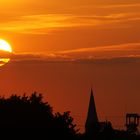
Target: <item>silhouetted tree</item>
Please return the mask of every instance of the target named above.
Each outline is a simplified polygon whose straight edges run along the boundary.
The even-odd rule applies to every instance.
[[[76,138],[76,133],[75,126],[77,126],[73,124],[73,119],[70,115],[70,112],[64,112],[64,114],[56,113],[54,116],[52,108],[48,103],[49,102],[43,102],[43,99],[42,94],[37,94],[35,91],[31,96],[27,96],[25,93],[23,96],[13,95],[8,98],[0,97],[0,136],[6,132],[7,133],[13,132],[10,134],[14,136],[13,138],[17,138],[17,134],[25,138],[30,136],[32,138],[40,138],[44,139],[45,138],[49,139],[56,138],[56,135],[58,139],[61,138],[71,139]]]
[[[67,137],[72,138],[74,139],[76,135],[76,133],[79,131],[75,128],[76,126],[76,124],[73,124],[73,119],[70,115],[70,114],[69,110],[68,112],[63,112],[65,113],[61,114],[59,112],[55,114],[55,119],[54,117],[55,121],[55,128],[57,129],[57,133],[60,137],[61,134],[61,137],[65,137],[69,136]]]

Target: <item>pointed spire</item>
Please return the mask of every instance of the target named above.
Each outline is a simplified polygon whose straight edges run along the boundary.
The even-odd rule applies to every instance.
[[[93,93],[93,91],[91,87],[91,92],[89,106],[88,111],[87,118],[85,126],[86,131],[92,131],[88,129],[93,129],[94,128],[95,129],[99,123],[97,114],[96,109],[94,98]]]

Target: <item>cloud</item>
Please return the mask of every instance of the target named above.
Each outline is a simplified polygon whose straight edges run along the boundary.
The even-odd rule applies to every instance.
[[[14,53],[8,58],[10,58],[12,62],[36,62],[34,63],[39,62],[54,62],[67,61],[71,61],[65,54],[61,54],[49,53],[45,54],[41,53]]]
[[[101,8],[127,8],[136,7],[140,7],[140,3],[127,3],[125,4],[121,4],[107,5],[106,5],[103,6],[102,4]]]
[[[15,17],[10,18],[9,21],[5,21],[5,19],[4,18],[0,24],[0,28],[1,27],[0,31],[14,32],[30,34],[47,34],[54,30],[60,29],[63,28],[84,27],[91,27],[106,28],[106,27],[110,28],[113,26],[114,28],[118,28],[119,27],[115,25],[125,22],[136,21],[140,21],[140,14],[138,13],[117,13],[117,14],[97,15],[83,15],[63,14],[52,14],[36,15],[32,15]],[[118,26],[120,27],[122,26],[120,25]]]
[[[135,3],[136,2],[130,3],[121,3],[121,4],[117,2],[113,3],[115,4],[106,3],[92,4],[88,5],[90,4],[85,5],[87,4],[81,5],[74,7],[74,9],[83,9],[81,10],[87,9],[85,10],[90,9],[104,9],[108,10],[108,8],[111,9],[115,8],[120,9],[124,8],[122,9],[126,8],[124,9],[131,8],[139,8],[140,7],[140,3],[139,2]]]
[[[108,46],[93,47],[89,48],[83,48],[72,50],[68,50],[60,52],[58,53],[63,54],[64,54],[70,57],[80,58],[84,59],[83,58],[95,59],[106,58],[125,57],[130,57],[128,56],[132,57],[131,56],[135,57],[136,56],[140,56],[140,43],[129,43],[127,44],[114,45]]]
[[[128,44],[124,44],[108,46],[104,46],[89,48],[84,48],[72,50],[68,50],[59,52],[55,52],[43,54],[43,53],[37,54],[21,53],[23,54],[15,53],[11,54],[11,56],[10,58],[12,63],[30,64],[34,64],[53,63],[69,62],[78,63],[87,63],[102,64],[129,63],[140,63],[140,43],[130,43]]]

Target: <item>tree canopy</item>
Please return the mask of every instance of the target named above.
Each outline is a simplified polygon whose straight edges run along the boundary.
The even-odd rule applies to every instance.
[[[45,138],[43,137],[50,138],[54,138],[56,137],[60,139],[60,138],[73,139],[76,137],[77,132],[75,128],[76,126],[77,125],[73,124],[73,119],[70,115],[70,112],[59,113],[53,113],[53,109],[52,108],[49,104],[48,102],[44,102],[43,99],[42,94],[38,94],[35,92],[29,96],[25,95],[21,96],[16,95],[12,95],[8,98],[0,97],[0,128],[1,132],[12,132],[12,135],[15,136],[13,132],[18,132],[17,134],[21,135],[25,137],[28,136],[35,137],[40,137]]]

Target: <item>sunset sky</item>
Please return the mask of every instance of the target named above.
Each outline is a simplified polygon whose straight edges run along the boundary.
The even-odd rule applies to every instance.
[[[135,112],[140,113],[139,103],[140,95],[140,0],[55,0],[4,0],[0,0],[0,38],[6,40],[11,44],[13,51],[10,55],[11,61],[0,68],[0,94],[6,96],[13,93],[20,94],[26,93],[29,94],[35,91],[42,93],[46,100],[54,107],[54,111],[65,111],[70,110],[78,126],[82,129],[85,121],[90,93],[90,88],[93,87],[94,94],[98,113],[100,120],[103,121],[107,119],[112,121],[114,127],[120,127],[124,125],[125,113],[128,112]]]

